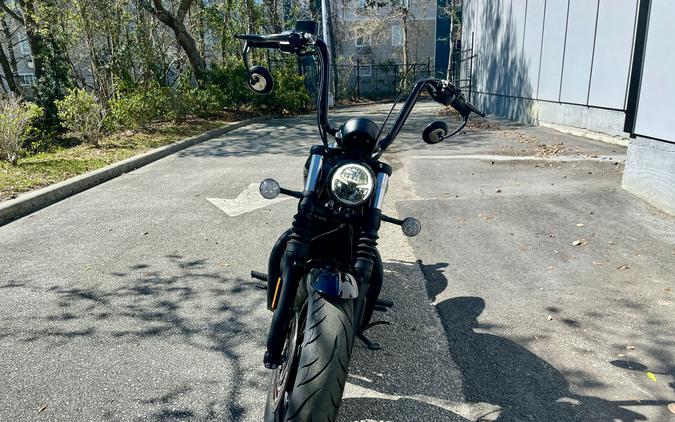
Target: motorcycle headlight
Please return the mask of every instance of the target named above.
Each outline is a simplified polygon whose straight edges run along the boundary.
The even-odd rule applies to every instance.
[[[372,195],[374,188],[374,177],[372,171],[367,167],[363,165],[355,163],[349,163],[338,166],[333,172],[330,183],[331,190],[334,197],[343,204],[349,206],[356,206],[364,204]]]

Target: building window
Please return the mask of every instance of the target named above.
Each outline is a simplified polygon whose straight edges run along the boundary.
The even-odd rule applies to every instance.
[[[395,25],[391,27],[391,45],[394,46],[402,46],[403,44],[403,28],[399,25]]]
[[[371,43],[371,35],[369,34],[364,34],[363,31],[359,31],[362,33],[357,34],[355,42],[355,46],[358,47],[362,47],[369,46]]]
[[[34,85],[37,81],[37,80],[34,74],[22,73],[19,76],[20,85],[24,87],[30,87]]]
[[[29,54],[30,54],[30,47],[28,42],[26,38],[22,38],[19,42],[19,47],[20,53],[24,55]]]

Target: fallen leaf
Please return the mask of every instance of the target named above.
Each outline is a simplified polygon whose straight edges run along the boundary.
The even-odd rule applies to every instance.
[[[631,345],[627,345],[626,348],[626,349],[631,351],[635,350],[635,346]]]
[[[577,223],[576,226],[579,227],[584,227],[584,224],[582,223]]]
[[[665,288],[664,291],[667,292],[671,292],[672,290],[672,288]]]
[[[656,378],[656,376],[651,372],[647,371],[646,374],[649,379],[655,382],[657,381]]]
[[[628,264],[624,264],[622,265],[616,269],[620,270],[626,270],[630,268]]]
[[[528,247],[524,245],[520,245],[519,248],[520,251],[524,251],[528,250]]]
[[[577,240],[573,241],[572,245],[574,246],[578,246],[581,245],[581,241],[580,240]]]
[[[548,315],[547,318],[550,322],[551,321],[553,320],[553,316],[552,315]]]
[[[48,406],[46,405],[44,405],[40,407],[37,411],[37,413],[40,413],[46,410]]]
[[[148,232],[144,232],[142,233],[140,234],[142,235],[148,235]]]
[[[554,270],[554,267],[553,266],[549,266],[548,269],[550,271]]]
[[[596,262],[595,261],[591,262],[594,264],[592,265],[604,265],[600,262]]]
[[[609,241],[608,244],[610,245],[614,245],[614,242],[613,241]]]
[[[668,408],[671,413],[675,413],[675,403],[671,403],[667,406]]]
[[[617,357],[623,357],[626,355],[624,354],[618,354]]]

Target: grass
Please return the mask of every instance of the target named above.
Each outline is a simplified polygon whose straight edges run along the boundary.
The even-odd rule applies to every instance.
[[[44,187],[110,164],[200,133],[220,127],[233,120],[225,117],[215,120],[195,120],[178,123],[163,123],[154,125],[145,130],[129,131],[112,135],[102,140],[98,148],[82,143],[69,147],[56,147],[47,152],[43,152],[20,159],[17,167],[0,160],[0,201],[11,199],[22,193]]]

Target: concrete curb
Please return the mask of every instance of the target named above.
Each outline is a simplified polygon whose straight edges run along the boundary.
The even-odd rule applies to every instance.
[[[97,170],[92,171],[35,191],[24,194],[14,199],[0,203],[0,227],[76,194],[165,157],[179,151],[205,141],[212,139],[249,124],[268,120],[275,117],[265,116],[253,118],[230,124],[220,128],[205,132],[199,135],[181,140],[173,143],[112,164]]]
[[[578,128],[545,122],[539,122],[539,126],[556,130],[560,132],[603,142],[610,144],[627,147],[630,139],[623,136],[610,135],[588,129]]]

